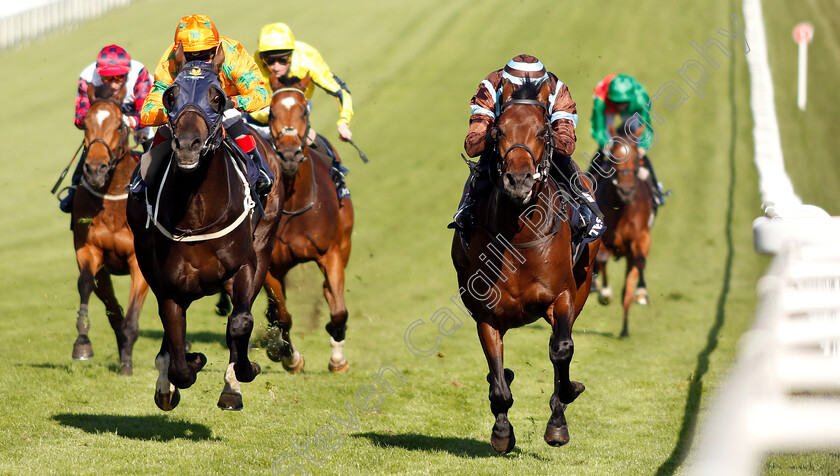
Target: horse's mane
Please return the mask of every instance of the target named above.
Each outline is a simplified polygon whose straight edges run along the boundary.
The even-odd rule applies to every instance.
[[[541,88],[544,81],[531,81],[530,78],[526,78],[524,83],[514,90],[510,99],[537,99]]]

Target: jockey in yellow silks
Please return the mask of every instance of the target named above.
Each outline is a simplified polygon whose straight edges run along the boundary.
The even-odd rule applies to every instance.
[[[303,90],[310,107],[315,85],[337,100],[340,108],[337,126],[339,137],[343,140],[352,140],[352,134],[349,124],[353,114],[353,104],[351,94],[345,83],[333,73],[318,51],[309,44],[296,40],[288,25],[279,22],[266,25],[261,29],[257,50],[253,58],[259,68],[263,80],[269,89],[294,86],[308,78],[308,82]],[[333,152],[328,140],[311,128],[307,140],[309,145],[318,149],[323,147],[327,155],[332,158],[332,175],[339,189],[339,197],[350,195],[343,183],[343,178],[348,171]],[[252,113],[251,118],[256,122],[263,125],[268,123],[268,107],[256,113]],[[268,135],[267,128],[263,128],[263,134]]]

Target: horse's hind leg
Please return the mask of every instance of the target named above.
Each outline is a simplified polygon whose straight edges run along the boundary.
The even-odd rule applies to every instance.
[[[648,293],[646,289],[646,285],[644,277],[644,273],[646,264],[646,256],[648,255],[650,248],[650,237],[649,232],[642,235],[639,240],[639,252],[642,258],[638,260],[639,278],[637,289],[634,295],[635,302],[641,305],[648,305],[650,302]]]
[[[268,341],[266,352],[270,360],[282,362],[284,369],[292,373],[298,373],[302,371],[305,363],[302,354],[296,350],[290,338],[290,331],[292,324],[292,318],[286,306],[285,287],[285,274],[278,279],[270,272],[266,275],[265,286],[268,297],[268,307],[266,311],[266,316],[269,322]]]
[[[343,373],[348,370],[349,364],[343,353],[348,312],[344,298],[344,266],[346,262],[342,257],[340,249],[335,246],[330,248],[324,259],[318,262],[320,268],[325,277],[325,281],[323,286],[324,294],[330,309],[331,320],[326,326],[326,330],[331,335],[330,341],[332,352],[329,364],[329,371],[336,373]]]
[[[510,387],[514,377],[513,371],[503,368],[503,333],[483,320],[477,324],[479,338],[488,363],[489,371],[487,378],[489,385],[489,398],[492,412],[496,418],[491,435],[491,444],[494,450],[500,453],[508,453],[513,449],[516,441],[513,428],[507,417],[507,413],[513,403],[513,399]]]
[[[549,344],[549,355],[554,368],[554,391],[550,400],[551,416],[547,424],[544,439],[550,446],[562,446],[568,443],[570,439],[565,414],[565,410],[568,404],[575,400],[585,389],[583,383],[570,380],[569,369],[574,351],[574,345],[571,335],[571,325],[574,319],[574,313],[571,302],[564,302],[562,295],[551,311],[554,317],[549,319],[552,324],[552,333]],[[571,301],[567,297],[566,301]]]
[[[623,307],[624,311],[621,337],[628,337],[629,333],[628,329],[629,311],[634,298],[637,283],[645,267],[647,251],[649,251],[649,239],[643,238],[632,243],[630,251],[627,258],[627,267],[623,297]]]
[[[143,276],[135,259],[132,259],[129,264],[130,266],[131,282],[128,308],[120,330],[125,340],[125,358],[123,355],[123,350],[121,350],[121,372],[129,376],[132,372],[133,348],[139,334],[139,318],[149,287]]]
[[[77,260],[79,266],[80,274],[77,283],[80,301],[76,324],[78,335],[73,347],[72,356],[73,360],[87,360],[92,358],[94,354],[88,335],[90,324],[88,313],[89,298],[95,287],[95,281],[94,276],[101,266],[102,259],[100,251],[86,245],[76,250]]]
[[[140,292],[140,289],[135,290],[135,281],[133,276],[132,285],[132,292],[130,301],[129,314],[125,314],[117,299],[114,291],[110,273],[103,268],[96,275],[94,292],[105,305],[107,317],[116,337],[120,362],[119,373],[128,376],[133,375],[133,364],[132,360],[133,348],[139,333],[139,327],[138,323],[139,311],[136,307],[134,291]],[[145,297],[145,290],[142,291]]]

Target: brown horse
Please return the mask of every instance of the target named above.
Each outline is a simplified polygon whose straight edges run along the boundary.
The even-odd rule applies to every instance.
[[[88,304],[91,292],[95,293],[104,304],[109,321],[116,335],[120,361],[120,375],[131,375],[133,348],[139,333],[139,315],[149,288],[141,273],[135,255],[132,232],[127,224],[125,206],[127,194],[125,189],[136,164],[128,144],[129,130],[123,121],[123,115],[120,105],[125,94],[125,88],[114,98],[99,97],[92,85],[87,89],[91,104],[84,121],[85,135],[83,176],[74,198],[71,217],[75,251],[80,274],[78,281],[80,304],[77,320],[78,336],[74,344],[72,357],[78,361],[93,358],[93,348],[88,336],[89,327]],[[111,275],[122,275],[131,274],[131,284],[128,310],[125,315],[115,296]]]
[[[607,278],[607,262],[611,254],[616,260],[624,256],[627,260],[623,295],[623,322],[621,337],[629,337],[628,326],[629,310],[635,294],[635,300],[641,304],[647,304],[648,298],[644,280],[644,269],[651,244],[650,231],[654,218],[652,197],[649,188],[639,176],[640,168],[640,159],[637,149],[634,145],[634,138],[627,134],[622,133],[613,140],[609,152],[614,173],[609,177],[598,178],[595,197],[597,202],[605,217],[606,230],[602,238],[603,245],[597,255],[594,285],[599,294],[599,300],[604,304],[611,302],[612,294]],[[597,275],[601,275],[603,286],[599,285]]]
[[[572,327],[588,296],[593,262],[599,244],[597,240],[586,246],[576,264],[572,263],[571,232],[568,220],[572,209],[560,196],[557,184],[548,178],[552,139],[550,120],[546,108],[547,99],[551,91],[547,82],[535,84],[527,82],[514,91],[514,86],[507,82],[502,86],[501,111],[491,135],[495,141],[495,151],[490,170],[495,189],[476,203],[477,227],[468,244],[456,232],[452,247],[452,257],[457,273],[463,301],[477,323],[478,335],[489,366],[488,380],[491,409],[496,418],[491,435],[492,448],[501,454],[511,451],[515,444],[515,435],[506,414],[513,403],[510,385],[515,373],[503,365],[503,337],[509,329],[523,326],[542,318],[553,328],[549,343],[549,356],[554,368],[554,388],[550,401],[551,415],[543,438],[551,446],[562,446],[570,441],[564,410],[584,389],[584,384],[569,379],[569,370],[574,348],[571,333]]]
[[[130,199],[126,211],[134,233],[138,261],[158,301],[164,336],[155,364],[159,371],[154,400],[162,410],[172,410],[180,400],[178,388],[189,388],[206,362],[204,354],[185,352],[186,312],[193,300],[225,290],[232,296],[233,311],[228,318],[226,335],[230,358],[224,377],[225,385],[218,403],[221,409],[242,409],[242,399],[239,383],[252,381],[260,371],[259,365],[248,359],[249,341],[253,326],[251,307],[264,281],[283,200],[283,189],[275,186],[266,200],[265,215],[255,228],[250,216],[254,205],[247,180],[231,155],[228,142],[222,141],[222,113],[227,101],[219,80],[219,72],[224,60],[224,51],[220,45],[210,65],[199,60],[186,63],[180,44],[174,55],[180,71],[172,86],[163,94],[163,103],[169,115],[173,151],[171,163],[166,164],[157,183],[149,183],[143,200]],[[255,137],[262,153],[276,175],[279,171],[275,156],[264,141]]]
[[[331,320],[326,326],[332,348],[329,370],[333,372],[346,372],[350,365],[342,353],[348,314],[344,298],[344,271],[349,259],[354,215],[350,197],[338,198],[325,157],[307,146],[306,140],[310,127],[306,98],[300,88],[284,88],[276,84],[270,108],[270,130],[281,165],[285,204],[272,255],[270,270],[266,278],[265,287],[269,297],[267,315],[270,324],[267,354],[273,361],[282,361],[284,368],[294,374],[304,368],[304,358],[291,342],[289,334],[293,319],[287,309],[285,277],[291,268],[302,262],[315,261],[324,276],[323,291],[330,309]]]

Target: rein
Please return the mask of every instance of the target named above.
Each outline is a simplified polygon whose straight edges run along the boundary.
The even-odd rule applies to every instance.
[[[112,172],[123,158],[128,152],[128,136],[129,134],[128,127],[121,119],[120,124],[120,138],[117,150],[112,150],[106,141],[100,138],[93,139],[90,143],[85,146],[83,155],[86,157],[90,148],[97,143],[101,143],[107,150],[109,158],[108,169],[108,173]],[[99,102],[106,102],[116,105],[122,116],[121,104],[111,99],[95,99],[90,106]]]

